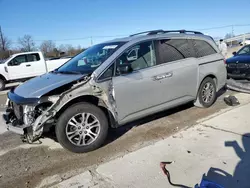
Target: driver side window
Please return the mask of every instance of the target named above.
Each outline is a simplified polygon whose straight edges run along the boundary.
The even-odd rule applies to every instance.
[[[151,41],[146,41],[148,42],[143,42],[136,45],[125,51],[116,61],[116,75],[126,74],[127,73],[138,70],[142,69],[156,65],[155,51],[154,49],[153,42]]]
[[[26,55],[21,55],[17,56],[13,59],[10,61],[8,65],[11,66],[17,66],[21,64],[22,63],[23,63],[27,62]]]

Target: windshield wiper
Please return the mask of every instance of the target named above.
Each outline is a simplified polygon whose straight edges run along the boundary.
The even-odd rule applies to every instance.
[[[60,71],[56,70],[52,72],[54,73],[67,74],[83,74],[81,72],[73,71]]]

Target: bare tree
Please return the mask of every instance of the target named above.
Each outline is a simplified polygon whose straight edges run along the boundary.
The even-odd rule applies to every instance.
[[[66,46],[63,44],[61,44],[58,48],[60,52],[66,52]]]
[[[67,44],[65,45],[67,54],[70,56],[74,53],[74,48],[71,44]]]
[[[56,46],[54,42],[50,40],[46,40],[45,42],[44,40],[40,46],[40,50],[45,54],[46,57],[49,53],[53,53]]]
[[[11,42],[3,33],[1,29],[1,25],[0,27],[0,51],[6,51],[10,48]]]
[[[61,44],[58,48],[59,51],[61,56],[63,55],[63,56],[67,55],[70,56],[74,56],[79,53],[85,50],[86,49],[84,49],[79,45],[76,47],[75,47],[70,44]]]
[[[35,49],[35,43],[32,37],[33,36],[28,35],[24,35],[23,37],[18,39],[18,43],[20,44],[20,47],[22,51],[27,51],[25,52],[30,51],[36,50]]]

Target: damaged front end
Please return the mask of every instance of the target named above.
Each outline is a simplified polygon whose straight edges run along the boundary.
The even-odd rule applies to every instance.
[[[7,108],[6,112],[3,116],[8,130],[16,133],[22,135],[22,140],[29,143],[32,143],[38,140],[42,135],[45,130],[49,130],[50,127],[56,124],[59,112],[67,104],[76,99],[86,96],[90,96],[94,97],[98,100],[96,105],[101,106],[107,109],[110,113],[108,114],[112,120],[111,124],[115,125],[117,118],[117,114],[115,110],[114,101],[112,93],[112,85],[111,81],[105,83],[108,84],[103,87],[95,82],[90,76],[84,76],[79,79],[56,88],[45,93],[41,97],[33,98],[27,98],[20,96],[15,92],[17,90],[11,90],[8,94]]]
[[[42,135],[44,126],[46,124],[53,124],[54,120],[50,118],[53,117],[53,114],[47,112],[52,107],[54,103],[59,97],[54,96],[52,97],[41,97],[40,99],[36,98],[26,98],[19,96],[12,90],[8,94],[7,106],[6,113],[2,115],[6,123],[7,129],[18,134],[22,135],[23,140],[28,141],[26,142],[31,143],[35,141]]]
[[[16,133],[22,135],[23,140],[28,141],[26,142],[31,143],[39,139],[44,131],[44,127],[49,127],[55,123],[56,108],[58,100],[63,98],[66,92],[73,88],[78,84],[84,84],[88,81],[90,77],[84,75],[75,77],[68,75],[56,75],[52,73],[48,73],[48,74],[35,78],[8,92],[8,98],[6,103],[7,107],[6,111],[3,115],[8,130]],[[60,79],[62,82],[56,82],[55,79]],[[46,82],[43,81],[46,79]]]

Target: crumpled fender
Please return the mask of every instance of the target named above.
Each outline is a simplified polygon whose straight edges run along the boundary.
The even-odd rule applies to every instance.
[[[79,83],[75,84],[72,88],[64,92],[59,96],[57,101],[49,108],[40,115],[36,120],[33,126],[33,136],[39,136],[42,134],[43,130],[43,126],[48,120],[53,119],[54,116],[68,103],[73,100],[79,97],[87,96],[88,95],[93,96],[99,99],[98,104],[100,106],[102,106],[109,110],[109,111],[113,117],[114,121],[117,122],[118,116],[117,118],[116,104],[114,98],[113,87],[112,80],[108,81],[106,81],[104,86],[95,82],[89,77]]]

